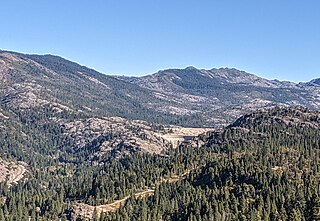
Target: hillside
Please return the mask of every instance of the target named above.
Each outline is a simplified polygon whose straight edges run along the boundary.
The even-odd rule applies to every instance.
[[[318,139],[320,135],[320,113],[311,112],[303,108],[294,109],[288,108],[276,108],[257,112],[243,116],[224,129],[202,135],[192,141],[197,144],[200,140],[203,144],[200,148],[194,148],[192,142],[182,149],[177,155],[192,154],[197,156],[190,160],[191,172],[185,177],[181,177],[173,182],[162,183],[157,186],[153,195],[143,199],[135,198],[128,202],[115,212],[106,213],[104,220],[124,219],[127,217],[144,217],[144,220],[287,220],[318,220],[320,208],[319,175],[320,144]],[[132,218],[136,221],[140,218]],[[176,166],[180,164],[176,162]]]
[[[109,118],[78,120],[64,123],[64,130],[60,131],[55,127],[47,125],[43,127],[20,124],[14,126],[16,132],[10,136],[19,138],[18,134],[24,132],[28,138],[20,139],[6,139],[7,155],[20,159],[28,163],[28,173],[24,177],[23,182],[17,182],[8,191],[4,184],[0,184],[0,199],[2,199],[0,210],[0,219],[7,220],[11,217],[21,220],[28,215],[35,219],[54,220],[58,219],[67,220],[77,219],[82,220],[88,218],[104,220],[125,220],[129,217],[133,220],[218,220],[224,217],[228,220],[250,219],[267,220],[284,220],[288,217],[301,217],[305,220],[317,217],[320,199],[319,184],[319,170],[320,148],[318,139],[320,135],[320,112],[312,112],[305,108],[288,108],[279,107],[257,111],[244,115],[225,128],[207,132],[183,143],[175,149],[169,147],[160,154],[152,154],[143,151],[138,154],[126,154],[137,150],[130,148],[132,131],[138,132],[135,142],[139,141],[138,136],[149,136],[145,130],[152,131],[144,121],[125,121],[121,118]],[[115,129],[125,127],[123,135],[98,132],[106,130],[116,121]],[[124,150],[106,151],[113,147],[110,143],[117,143],[121,136],[128,143],[123,143]],[[87,134],[81,140],[79,134]],[[31,143],[31,139],[40,143]],[[166,129],[157,128],[158,132]],[[103,152],[95,152],[98,148]],[[70,136],[64,137],[64,132]],[[30,149],[25,151],[22,147]]]
[[[146,90],[142,88],[126,82],[118,80],[113,77],[101,74],[93,70],[56,56],[46,55],[42,56],[21,54],[10,52],[0,52],[0,59],[1,64],[0,71],[1,85],[0,90],[1,100],[1,106],[12,108],[27,109],[34,108],[51,109],[56,112],[66,111],[76,113],[82,112],[93,115],[108,115],[124,117],[134,119],[139,119],[152,120],[154,115],[157,119],[157,113],[150,109],[146,108],[144,104],[152,101],[156,103],[160,101],[153,96]]]
[[[1,83],[0,87],[1,107],[21,111],[29,109],[40,109],[57,113],[66,112],[76,115],[83,114],[102,117],[109,116],[115,116],[135,120],[141,120],[168,125],[172,124],[191,127],[198,126],[202,126],[203,118],[202,113],[187,110],[187,103],[173,102],[169,99],[163,99],[154,94],[150,90],[128,82],[120,80],[116,77],[105,75],[93,70],[57,56],[47,55],[29,55],[12,52],[0,51],[0,73]],[[211,122],[208,126],[212,127],[215,125]]]

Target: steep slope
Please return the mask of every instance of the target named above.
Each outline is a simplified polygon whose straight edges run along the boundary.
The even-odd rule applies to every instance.
[[[1,52],[0,56],[1,64],[1,87],[2,105],[26,109],[32,107],[42,108],[50,106],[58,111],[64,110],[78,112],[84,112],[94,114],[108,114],[116,116],[123,116],[136,119],[147,118],[156,115],[154,111],[144,107],[144,103],[159,101],[144,89],[136,86],[132,84],[121,81],[109,76],[103,75],[95,71],[58,57],[49,55],[44,56],[26,55],[9,52]]]
[[[162,71],[148,76],[131,78],[122,77],[122,79],[148,89],[152,90],[156,97],[172,101],[171,106],[159,110],[168,112],[173,111],[176,104],[184,104],[185,113],[202,113],[205,123],[214,122],[220,124],[225,124],[230,122],[242,114],[248,111],[252,111],[262,107],[269,107],[279,105],[301,105],[312,109],[319,110],[320,106],[320,88],[307,85],[298,84],[274,80],[267,80],[245,72],[234,69],[225,68],[206,70],[200,70],[193,67],[189,67],[185,69],[171,69]]]

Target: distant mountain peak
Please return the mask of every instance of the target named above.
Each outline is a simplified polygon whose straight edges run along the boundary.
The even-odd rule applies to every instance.
[[[192,66],[188,66],[184,69],[187,70],[198,70],[196,67]]]

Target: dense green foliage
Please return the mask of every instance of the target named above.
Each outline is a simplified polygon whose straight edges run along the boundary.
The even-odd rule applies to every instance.
[[[245,116],[223,130],[205,134],[195,140],[190,144],[182,145],[175,150],[170,150],[163,155],[137,154],[116,159],[109,153],[94,160],[87,160],[88,150],[74,152],[68,140],[59,139],[63,131],[53,125],[47,125],[40,129],[38,124],[26,124],[34,114],[25,114],[21,125],[5,125],[16,129],[16,134],[8,134],[5,130],[0,130],[1,154],[7,153],[6,157],[25,161],[30,164],[28,178],[9,188],[5,183],[0,185],[0,220],[25,220],[29,217],[33,220],[70,220],[73,216],[72,202],[78,201],[93,205],[99,205],[109,203],[148,188],[155,188],[154,196],[142,198],[131,197],[122,208],[115,212],[101,215],[97,220],[318,220],[320,208],[319,176],[320,167],[319,114],[314,114],[302,109],[275,109]],[[164,178],[185,174],[189,174],[173,182],[163,182]],[[33,143],[29,139],[21,140],[17,134],[23,132],[32,137]],[[201,148],[194,148],[194,143],[205,143]],[[26,151],[26,145],[31,151]]]
[[[320,182],[319,177],[320,161],[320,129],[309,125],[315,122],[320,123],[319,115],[303,115],[298,111],[286,111],[286,114],[298,116],[302,123],[289,126],[279,121],[283,118],[281,109],[264,114],[256,115],[252,119],[246,118],[242,125],[236,121],[237,127],[231,126],[222,132],[218,132],[202,137],[207,143],[206,151],[211,150],[209,156],[215,153],[224,154],[225,157],[212,159],[203,167],[191,172],[187,179],[174,183],[163,183],[157,188],[154,196],[141,200],[131,200],[119,212],[106,216],[105,220],[121,220],[128,216],[133,220],[265,220],[319,220],[320,204],[319,192]],[[251,121],[256,123],[257,118],[261,124],[247,124]]]

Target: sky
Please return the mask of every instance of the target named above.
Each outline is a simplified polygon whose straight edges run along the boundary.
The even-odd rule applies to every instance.
[[[243,70],[270,79],[288,80],[297,82],[320,78],[320,1],[315,0],[182,0],[65,0],[12,0],[1,2],[0,37],[0,49],[33,54],[51,54],[58,55],[107,74],[128,75],[141,76],[169,68],[183,68],[190,66],[207,69],[223,67],[231,67]]]

